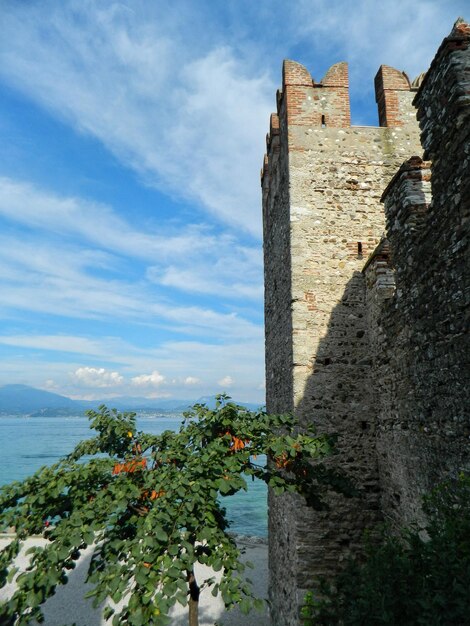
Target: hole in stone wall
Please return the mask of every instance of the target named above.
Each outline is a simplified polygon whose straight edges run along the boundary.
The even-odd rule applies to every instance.
[[[363,252],[362,242],[357,242],[357,252],[358,256],[362,256]]]
[[[361,429],[364,430],[364,431],[368,429],[368,425],[367,421],[361,421]]]
[[[326,120],[325,115],[322,115],[321,118],[321,126],[322,128],[326,128]]]

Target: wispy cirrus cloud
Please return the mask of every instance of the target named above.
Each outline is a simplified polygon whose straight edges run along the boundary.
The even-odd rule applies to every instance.
[[[218,337],[221,341],[233,338],[256,338],[262,335],[262,327],[234,312],[219,312],[207,306],[185,305],[171,301],[163,294],[152,289],[150,283],[138,281],[134,282],[124,276],[102,278],[91,273],[90,268],[97,270],[93,261],[95,254],[84,255],[80,248],[40,245],[34,240],[21,240],[0,236],[0,286],[2,293],[0,312],[7,316],[9,310],[13,316],[18,311],[42,313],[80,319],[126,320],[152,326],[167,326],[180,333]]]
[[[164,224],[155,232],[139,230],[105,204],[78,197],[66,197],[41,189],[27,182],[0,177],[0,216],[12,223],[27,229],[27,234],[23,239],[35,246],[34,262],[35,270],[63,274],[74,267],[120,268],[122,256],[147,262],[146,276],[151,282],[192,293],[212,294],[224,292],[224,298],[245,298],[259,300],[262,296],[262,269],[261,252],[258,246],[241,244],[234,234],[211,232],[209,227],[191,224],[179,229]],[[26,262],[32,258],[24,245],[4,240],[2,257],[4,261]],[[51,241],[51,235],[58,236],[58,241]],[[59,253],[64,261],[58,263]]]
[[[97,4],[88,0],[55,3],[50,0],[39,4],[7,1],[2,9],[3,29],[0,47],[0,74],[10,84],[81,131],[99,139],[121,161],[141,174],[148,183],[196,201],[204,210],[236,228],[260,234],[258,170],[264,148],[263,138],[279,81],[281,57],[294,55],[315,73],[317,65],[323,71],[336,60],[350,61],[352,99],[361,100],[364,93],[372,94],[372,79],[379,63],[389,63],[414,75],[426,69],[441,39],[449,32],[452,22],[466,7],[464,0],[420,0],[413,4],[413,19],[409,19],[409,3],[405,0],[381,2],[380,12],[370,0],[359,0],[355,5],[353,19],[347,19],[349,2],[340,0],[333,6],[326,0],[296,0],[289,3],[273,2],[273,12],[241,1],[239,11],[244,11],[252,22],[243,21],[237,11],[225,9],[234,26],[224,30],[207,4],[197,7],[188,2],[180,2],[185,19],[177,19],[174,8],[142,2]],[[282,40],[272,35],[282,31]]]
[[[117,3],[72,2],[61,3],[49,2],[24,6],[9,1],[3,8],[3,34],[0,46],[0,73],[10,84],[78,129],[97,138],[124,163],[141,174],[148,183],[197,201],[202,208],[220,220],[252,233],[260,234],[258,170],[262,153],[266,119],[271,109],[274,86],[266,74],[252,68],[230,46],[216,45],[196,46],[197,34],[188,42],[180,22],[174,21],[174,14],[153,4],[138,2],[128,7]],[[198,10],[186,4],[187,18]],[[42,19],[46,10],[49,19]]]
[[[305,50],[305,56],[298,60],[306,64],[316,80],[320,80],[325,71],[334,63],[347,60],[349,66],[351,99],[353,120],[355,124],[377,124],[377,112],[374,95],[374,77],[381,64],[386,64],[406,72],[412,81],[418,74],[427,70],[443,38],[448,35],[456,18],[469,10],[467,0],[417,0],[411,8],[409,0],[385,0],[378,4],[369,0],[356,0],[352,14],[350,0],[336,0],[333,6],[329,0],[297,0],[289,4],[286,24],[287,36]]]
[[[329,0],[298,0],[290,6],[292,33],[303,38],[314,36],[311,40],[311,55],[319,54],[323,61],[325,51],[329,54],[341,55],[352,64],[355,75],[360,81],[359,71],[363,72],[362,82],[370,71],[375,73],[381,63],[389,64],[414,75],[427,69],[442,39],[450,32],[453,22],[466,7],[465,1],[454,0],[444,3],[439,0],[420,0],[413,5],[411,20],[408,0],[390,0],[382,2],[379,10],[368,0],[358,0],[354,6],[354,15],[349,19],[344,18],[351,6],[348,0],[337,0],[333,11]]]

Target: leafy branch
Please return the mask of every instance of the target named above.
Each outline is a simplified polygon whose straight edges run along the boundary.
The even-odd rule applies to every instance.
[[[220,594],[227,608],[239,604],[242,612],[259,605],[243,575],[245,566],[240,560],[241,552],[228,532],[228,523],[221,499],[247,487],[247,477],[262,479],[278,494],[288,491],[300,493],[313,506],[320,507],[324,484],[348,493],[348,483],[320,461],[331,452],[332,442],[328,437],[297,433],[293,416],[271,416],[262,411],[252,412],[230,402],[227,396],[218,396],[215,410],[197,404],[187,413],[179,432],[166,431],[160,435],[137,432],[135,414],[118,412],[104,407],[87,413],[96,436],[78,444],[73,452],[51,467],[45,467],[26,480],[9,485],[0,490],[0,532],[14,528],[15,538],[0,554],[0,587],[16,577],[16,590],[0,607],[1,624],[20,626],[43,620],[41,606],[67,579],[67,575],[87,547],[92,546],[93,553],[87,580],[95,586],[89,594],[96,606],[107,601],[104,616],[114,624],[136,626],[146,625],[163,626],[171,622],[169,613],[176,602],[188,606],[189,626],[196,626],[200,586],[195,577],[195,564],[202,564],[221,574],[218,582],[214,576],[202,582],[201,587],[210,587],[213,595]],[[42,533],[49,541],[46,546],[31,549],[31,564],[19,576],[12,565],[26,537]],[[266,466],[256,462],[258,455],[267,455],[269,461]],[[122,600],[125,607],[119,610],[114,606]]]

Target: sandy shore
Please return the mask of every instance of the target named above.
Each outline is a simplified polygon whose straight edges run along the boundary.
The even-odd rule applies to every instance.
[[[76,567],[70,574],[68,584],[58,590],[56,594],[44,604],[45,626],[105,626],[111,623],[104,620],[100,609],[93,609],[91,602],[82,596],[91,587],[84,582],[91,554],[87,553],[81,558]],[[203,590],[200,599],[200,626],[270,626],[267,610],[262,613],[253,610],[249,615],[242,615],[237,608],[226,612],[222,600],[218,597],[214,598],[209,590]],[[254,593],[260,598],[267,598],[267,545],[264,539],[246,537],[237,537],[237,543],[246,550],[242,560],[253,562],[255,568],[246,570],[247,577],[252,580]],[[177,605],[172,612],[172,626],[187,626],[187,608]],[[206,568],[200,567],[195,571],[199,580],[214,574]],[[0,590],[0,601],[12,593],[14,587],[12,583]],[[34,538],[25,542],[25,550],[32,546],[47,543],[41,538]],[[28,558],[21,554],[16,565],[25,568]],[[0,548],[11,540],[5,536],[0,536]]]

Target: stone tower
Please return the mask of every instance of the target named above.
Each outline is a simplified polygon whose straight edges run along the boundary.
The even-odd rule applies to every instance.
[[[415,111],[411,104],[414,94],[407,76],[391,67],[381,66],[375,82],[381,127],[351,127],[350,118],[347,63],[336,63],[318,84],[303,66],[292,61],[284,61],[282,89],[277,95],[277,114],[272,114],[262,177],[264,229],[267,408],[269,412],[295,411],[303,423],[315,423],[319,430],[341,434],[338,462],[368,490],[366,499],[357,500],[338,497],[330,513],[312,513],[290,498],[270,497],[270,557],[271,585],[279,601],[273,608],[274,624],[285,626],[297,623],[298,601],[312,582],[312,573],[330,575],[338,569],[338,563],[359,546],[364,528],[375,523],[379,506],[377,466],[374,452],[375,423],[373,401],[367,383],[371,364],[366,335],[365,284],[361,272],[365,259],[378,245],[386,224],[380,200],[384,187],[407,155],[421,153]]]
[[[283,66],[282,89],[277,94],[277,114],[272,113],[262,174],[265,276],[266,370],[267,411],[271,412],[295,412],[303,425],[314,423],[320,432],[338,433],[338,453],[329,460],[355,479],[363,494],[356,499],[329,494],[330,511],[317,513],[305,508],[296,496],[269,497],[270,578],[273,625],[297,626],[299,607],[315,576],[335,574],[346,557],[360,550],[364,531],[386,515],[399,522],[407,519],[414,506],[400,505],[400,498],[417,507],[421,490],[406,488],[410,470],[427,474],[419,464],[449,447],[435,444],[429,454],[416,455],[415,446],[427,446],[418,433],[409,446],[405,430],[415,417],[400,393],[414,388],[408,365],[427,359],[407,358],[407,338],[416,330],[407,313],[417,301],[411,278],[421,266],[405,269],[409,258],[418,259],[423,249],[413,256],[409,248],[415,240],[415,226],[430,205],[430,164],[421,160],[422,151],[413,100],[422,79],[412,85],[405,74],[383,65],[374,79],[380,127],[355,127],[350,125],[347,64],[337,63],[318,84],[303,65],[287,60]],[[429,116],[439,117],[445,80],[438,64],[447,58],[445,76],[454,76],[467,31],[460,26],[457,45],[451,35],[440,62],[436,61],[417,98],[426,141],[438,155],[447,131],[438,132],[430,126]],[[402,162],[415,155],[401,170],[400,181],[388,189],[387,219],[391,241],[381,240],[385,229],[385,216],[380,196]],[[468,93],[467,65],[460,58],[457,93]],[[431,358],[421,372],[436,384],[437,362]],[[464,164],[456,168],[461,181],[469,170],[468,133]],[[465,262],[461,248],[457,248],[458,277],[462,276]],[[447,468],[462,467],[464,454],[461,449]],[[449,282],[442,279],[446,300],[456,301]],[[419,402],[431,388],[425,381],[414,398]],[[430,210],[436,224],[449,228],[453,220],[444,221]],[[461,409],[463,398],[461,382],[454,386]],[[410,296],[400,300],[401,279]],[[463,441],[465,430],[460,422],[460,431],[449,429]],[[397,194],[406,203],[401,211],[397,207]],[[430,285],[425,281],[420,288],[423,297]],[[447,385],[455,375],[455,370],[442,382]],[[428,293],[427,302],[429,316],[433,305]],[[429,488],[430,475],[419,484]],[[447,172],[440,158],[437,170]],[[403,427],[403,433],[397,437],[394,427]],[[445,246],[456,239],[449,233]],[[435,183],[442,188],[443,173]],[[402,421],[399,411],[409,411]],[[402,323],[411,324],[403,334]],[[416,305],[421,317],[427,313]],[[445,473],[443,466],[434,476]]]

